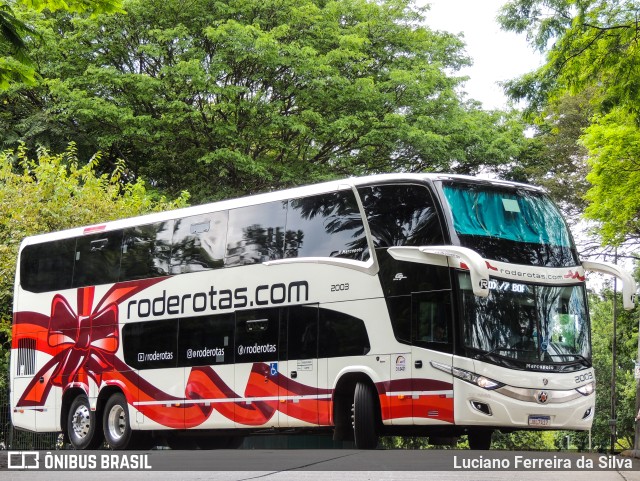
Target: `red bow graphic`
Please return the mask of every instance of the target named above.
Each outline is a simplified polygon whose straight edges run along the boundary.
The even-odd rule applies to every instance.
[[[116,304],[110,304],[98,310],[91,312],[93,302],[94,288],[78,289],[78,304],[76,313],[63,296],[56,295],[52,302],[52,309],[48,333],[48,342],[51,347],[60,349],[61,358],[51,376],[53,386],[66,387],[69,383],[76,382],[87,386],[89,377],[99,386],[101,382],[101,374],[112,365],[111,357],[118,349],[118,308]]]
[[[88,388],[88,380],[92,379],[99,387],[103,374],[113,370],[114,354],[119,347],[118,304],[155,282],[160,282],[161,278],[134,284],[117,284],[108,291],[95,308],[93,308],[95,287],[81,288],[77,290],[77,307],[75,311],[66,298],[59,294],[53,298],[49,317],[30,312],[19,313],[14,321],[17,328],[14,344],[21,338],[29,337],[29,324],[47,328],[46,345],[39,338],[37,349],[48,353],[53,356],[37,373],[19,400],[16,406],[43,406],[53,385],[64,389],[74,382]]]

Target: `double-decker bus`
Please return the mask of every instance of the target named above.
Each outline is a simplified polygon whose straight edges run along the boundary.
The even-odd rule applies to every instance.
[[[421,435],[437,440],[468,433],[471,448],[489,449],[492,430],[545,429],[589,430],[594,416],[595,400],[585,270],[605,271],[623,279],[625,307],[632,308],[635,285],[631,277],[611,264],[580,261],[570,233],[558,210],[541,189],[521,184],[441,174],[389,174],[336,181],[30,237],[21,244],[16,276],[11,361],[11,413],[15,427],[42,432],[61,431],[76,449],[96,448],[105,441],[113,449],[139,448],[161,435],[171,446],[232,447],[248,433],[330,431],[336,440],[353,440],[358,448],[375,448],[380,434]]]

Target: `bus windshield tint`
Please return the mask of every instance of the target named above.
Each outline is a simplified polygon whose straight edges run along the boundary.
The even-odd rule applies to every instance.
[[[462,245],[474,249],[486,258],[513,263],[539,265],[551,267],[577,265],[577,257],[570,233],[558,209],[546,196],[527,190],[503,190],[477,185],[444,185],[443,190],[452,212],[454,228]]]
[[[471,281],[468,273],[460,273],[459,278],[461,288],[464,331],[464,342],[467,347],[483,351],[484,356],[540,364],[574,364],[583,366],[590,363],[589,323],[587,313],[584,286],[553,286],[524,284],[494,279],[490,279],[490,296],[483,299],[474,295],[471,289]]]

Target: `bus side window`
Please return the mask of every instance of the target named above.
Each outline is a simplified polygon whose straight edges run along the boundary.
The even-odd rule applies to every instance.
[[[318,357],[323,358],[366,355],[370,350],[370,343],[364,322],[362,320],[344,313],[327,309],[321,309],[319,329],[320,337]]]
[[[289,200],[285,239],[285,258],[306,257],[338,257],[366,261],[369,256],[368,247],[362,220],[355,197],[351,190],[347,190],[320,195]]]
[[[129,323],[122,327],[122,343],[125,362],[130,366],[139,369],[171,368],[177,366],[178,319],[173,319],[160,320]]]
[[[394,297],[389,297],[386,299],[393,330],[396,340],[407,344],[411,342],[411,317],[412,301],[411,296],[398,296]]]
[[[451,328],[451,291],[436,291],[436,292],[416,294],[413,297],[413,315],[414,321],[413,340],[413,344],[420,346],[423,345],[430,348],[438,350],[450,351],[452,343]]]
[[[119,278],[123,235],[123,230],[114,231],[84,236],[77,239],[73,279],[73,287],[79,287],[117,282]]]
[[[283,255],[284,239],[287,205],[287,201],[278,201],[268,203],[229,210],[229,223],[225,258],[224,262],[225,266],[237,266],[260,263],[265,261],[282,259]]]
[[[280,312],[280,308],[269,308],[257,310],[241,311],[236,312],[235,349],[235,355],[236,363],[261,362],[272,362],[278,360],[279,322]]]
[[[203,270],[221,268],[224,264],[224,258],[225,242],[227,234],[228,212],[223,211],[213,213],[182,218],[175,221],[171,259],[171,274],[177,274],[202,271]]]
[[[317,357],[318,351],[318,308],[315,306],[291,306],[286,309],[288,336],[288,359],[309,359]]]
[[[57,291],[71,288],[75,253],[76,239],[73,238],[26,246],[21,253],[20,274],[21,286],[28,291],[35,292]]]
[[[220,365],[234,363],[234,339],[235,317],[232,313],[214,316],[197,317],[181,319],[179,323],[178,342],[178,366]]]
[[[443,237],[441,224],[430,193],[427,187],[411,184],[397,184],[395,185],[382,185],[360,188],[359,191],[372,235],[375,247],[379,248],[405,245],[412,246],[443,244]]]
[[[120,281],[150,278],[169,275],[169,267],[173,229],[173,220],[140,226],[125,229],[122,250],[122,258],[120,276]]]

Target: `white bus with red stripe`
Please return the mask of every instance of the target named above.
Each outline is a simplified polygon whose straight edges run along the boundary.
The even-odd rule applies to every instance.
[[[358,448],[374,448],[381,434],[430,436],[434,440],[468,433],[471,447],[488,449],[493,429],[590,429],[596,401],[584,270],[606,271],[623,279],[625,307],[632,307],[635,284],[628,274],[607,263],[581,262],[563,218],[541,189],[521,184],[439,174],[388,174],[325,183],[31,237],[23,241],[16,275],[11,363],[11,409],[14,426],[40,432],[62,431],[76,449],[96,448],[105,441],[114,449],[142,447],[161,437],[171,446],[234,447],[247,433],[328,431],[337,439],[353,439]]]

